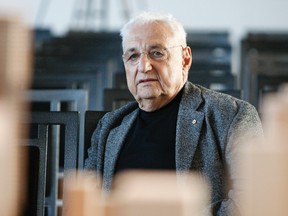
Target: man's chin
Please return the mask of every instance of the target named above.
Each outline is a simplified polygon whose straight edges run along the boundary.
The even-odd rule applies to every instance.
[[[151,91],[146,91],[144,92],[140,92],[142,93],[138,94],[138,98],[142,100],[151,100],[156,98],[160,96],[161,95],[157,92],[152,92],[154,91],[150,92]]]

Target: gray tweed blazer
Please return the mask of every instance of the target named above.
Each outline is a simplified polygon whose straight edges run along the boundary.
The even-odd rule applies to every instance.
[[[176,130],[176,152],[175,159],[177,172],[188,172],[192,170],[197,170],[206,177],[211,185],[211,208],[214,215],[236,215],[237,202],[234,198],[237,190],[237,173],[235,169],[236,164],[234,155],[235,153],[234,149],[252,136],[258,136],[263,134],[261,122],[257,112],[253,106],[246,102],[225,94],[210,90],[200,86],[187,82],[184,87],[183,94],[179,108]],[[117,110],[106,114],[99,122],[97,127],[93,134],[91,142],[91,146],[88,151],[88,158],[85,162],[85,169],[94,170],[102,175],[103,179],[100,183],[104,190],[109,190],[112,185],[113,176],[117,158],[124,143],[129,130],[135,121],[139,111],[138,105],[135,101]]]

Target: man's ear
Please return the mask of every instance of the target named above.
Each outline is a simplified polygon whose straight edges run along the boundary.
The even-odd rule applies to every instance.
[[[183,51],[183,59],[182,61],[183,71],[188,74],[190,68],[192,63],[192,52],[190,47],[188,46],[184,48]]]

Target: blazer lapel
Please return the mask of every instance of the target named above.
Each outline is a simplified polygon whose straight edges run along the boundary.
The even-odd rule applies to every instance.
[[[203,123],[204,115],[203,113],[197,112],[193,112],[192,114],[188,115],[178,115],[178,122],[176,130],[176,170],[179,171],[188,171],[190,170],[194,155],[197,147],[201,129]]]
[[[175,148],[176,154],[176,170],[181,172],[190,170],[194,155],[197,147],[204,118],[204,113],[197,111],[198,108],[202,102],[201,92],[198,87],[190,83],[186,83],[181,101],[179,108],[177,123],[176,132],[176,150]]]
[[[104,188],[108,189],[111,187],[112,179],[114,172],[117,159],[120,153],[120,151],[123,145],[128,132],[133,125],[133,123],[135,120],[138,114],[138,110],[136,110],[124,118],[121,124],[117,127],[111,130],[111,131],[108,137],[106,146],[105,155],[105,160],[103,174],[104,179],[103,186]]]

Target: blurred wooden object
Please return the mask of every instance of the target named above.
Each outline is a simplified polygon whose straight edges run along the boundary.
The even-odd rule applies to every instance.
[[[157,216],[161,215],[170,216],[189,216],[193,215],[198,216],[205,216],[209,215],[209,201],[210,201],[208,185],[200,175],[191,173],[189,174],[178,175],[174,172],[164,171],[128,171],[121,174],[116,178],[115,185],[108,203],[108,210],[106,216],[148,216]]]
[[[66,192],[69,199],[66,203],[68,203],[69,216],[79,215],[88,216],[150,216],[162,215],[169,216],[205,216],[210,215],[209,203],[210,199],[208,184],[203,178],[196,174],[176,175],[175,172],[161,171],[128,171],[116,176],[115,184],[111,192],[106,197],[102,195],[96,187],[96,178],[92,179],[90,174],[78,175],[78,180],[71,183]]]
[[[15,206],[20,206],[19,202],[24,201],[19,196],[23,189],[22,189],[19,183],[26,180],[23,177],[23,172],[20,167],[20,163],[22,163],[22,157],[20,154],[20,150],[17,146],[19,142],[19,127],[17,124],[19,120],[17,111],[15,107],[15,104],[4,100],[0,99],[0,159],[0,172],[2,173],[0,179],[0,209],[1,215],[14,216],[19,214],[18,210]]]
[[[67,175],[65,177],[67,181],[67,185],[64,193],[66,198],[65,198],[64,202],[65,216],[105,216],[105,201],[103,196],[101,196],[101,192],[97,187],[96,180],[96,176],[92,173],[88,173],[79,171],[76,179],[73,176]]]
[[[26,133],[26,129],[20,127],[20,122],[23,122],[24,114],[27,106],[19,100],[21,91],[27,88],[30,82],[31,40],[29,31],[20,20],[14,17],[1,16],[0,13],[0,120],[0,172],[2,173],[0,179],[0,209],[1,215],[10,216],[20,215],[24,200],[23,195],[25,191],[25,167],[25,152],[22,152],[19,145],[21,139]]]
[[[288,118],[288,100],[287,96],[288,92],[288,88],[286,86],[285,88],[276,93],[272,93],[264,98],[262,118],[263,120],[263,126],[265,135],[265,139],[256,141],[241,151],[240,157],[243,164],[242,165],[240,170],[243,180],[243,193],[241,199],[242,208],[244,216],[252,216],[259,215],[263,216],[280,215],[288,215],[288,208],[287,204],[288,196]]]
[[[31,50],[32,42],[31,33],[28,29],[20,20],[20,18],[11,16],[12,17],[1,17],[1,13],[0,15],[0,75],[0,94],[11,94],[13,93],[18,94],[20,90],[26,89],[30,85],[31,77]]]

